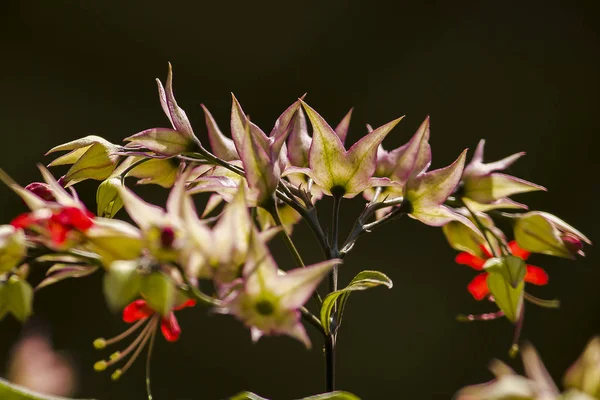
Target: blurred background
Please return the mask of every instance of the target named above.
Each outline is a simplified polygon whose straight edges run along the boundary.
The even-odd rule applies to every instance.
[[[599,199],[597,135],[600,85],[599,32],[595,2],[561,1],[448,2],[276,1],[221,2],[103,1],[24,1],[2,2],[1,9],[0,117],[2,122],[0,166],[23,185],[40,179],[35,162],[50,163],[44,153],[52,146],[90,134],[100,135],[115,143],[146,128],[169,125],[158,100],[154,78],[166,79],[168,60],[173,64],[175,93],[202,140],[206,132],[200,102],[207,106],[226,133],[232,91],[255,122],[268,131],[281,111],[307,91],[307,101],[334,125],[354,106],[349,142],[364,134],[366,123],[380,125],[404,114],[405,118],[383,144],[391,149],[409,139],[426,115],[431,115],[433,167],[449,165],[466,146],[473,150],[480,138],[487,138],[486,158],[489,162],[522,150],[528,153],[509,172],[547,187],[549,192],[514,197],[536,209],[553,212],[598,242]],[[342,283],[362,269],[381,269],[394,280],[395,288],[359,293],[350,300],[338,340],[338,386],[365,399],[449,399],[461,386],[491,379],[485,365],[496,357],[521,370],[521,361],[508,359],[513,327],[507,320],[467,324],[456,322],[456,314],[493,310],[492,304],[476,303],[465,289],[474,272],[453,262],[455,255],[440,231],[407,219],[390,224],[361,240],[342,268]],[[210,315],[200,306],[177,314],[184,333],[175,345],[158,339],[151,370],[155,399],[220,399],[246,389],[272,399],[294,399],[324,390],[321,339],[310,330],[314,345],[311,352],[289,338],[265,338],[252,345],[248,330],[230,317]],[[77,396],[104,399],[144,399],[144,363],[142,359],[118,382],[110,382],[109,373],[95,373],[91,366],[109,353],[93,350],[92,341],[99,336],[112,337],[127,326],[108,311],[101,294],[100,274],[78,281],[66,281],[38,292],[35,304],[36,319],[49,326],[54,346],[73,361],[79,376]],[[528,305],[522,337],[534,343],[557,381],[600,327],[599,266],[596,248],[587,248],[587,257],[576,262],[537,255],[529,261],[549,271],[550,285],[529,290],[538,297],[562,299],[562,309],[550,310]],[[5,319],[0,330],[0,365],[6,366],[11,346],[20,338],[22,327],[11,318]],[[15,194],[0,187],[0,222],[7,223],[25,208]],[[309,262],[320,260],[320,252],[305,225],[294,232],[302,253]],[[349,229],[364,204],[359,198],[342,204],[343,229]],[[95,182],[85,182],[77,187],[90,209],[95,209]],[[142,192],[158,203],[164,202],[165,190],[144,187]],[[292,261],[278,239],[273,250],[284,264]]]

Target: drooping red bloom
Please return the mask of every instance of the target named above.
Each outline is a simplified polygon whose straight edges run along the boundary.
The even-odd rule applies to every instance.
[[[187,301],[180,305],[173,308],[173,310],[166,316],[161,318],[160,327],[161,325],[161,331],[166,340],[170,342],[173,342],[178,340],[181,333],[181,329],[175,316],[173,311],[177,311],[187,307],[194,307],[196,303],[193,299],[188,299]],[[127,323],[131,323],[154,316],[157,312],[148,306],[147,300],[139,299],[134,301],[124,308],[123,313],[123,321]]]
[[[483,244],[481,248],[486,258],[482,258],[467,252],[461,252],[456,256],[455,261],[460,264],[469,266],[476,270],[481,271],[487,259],[494,257]],[[479,274],[468,284],[467,289],[476,300],[481,300],[485,298],[490,294],[487,282],[487,271]],[[548,275],[542,268],[528,264],[526,267],[526,274],[524,278],[525,282],[531,283],[537,285],[546,285],[548,282]],[[531,253],[519,247],[515,241],[510,241],[508,245],[510,252],[515,256],[526,261]]]
[[[50,238],[53,244],[59,246],[65,243],[69,232],[74,231],[84,232],[94,225],[93,219],[94,215],[86,209],[75,207],[63,207],[54,210],[46,209],[42,209],[19,215],[11,221],[11,225],[17,228],[26,229],[30,229],[47,234]]]

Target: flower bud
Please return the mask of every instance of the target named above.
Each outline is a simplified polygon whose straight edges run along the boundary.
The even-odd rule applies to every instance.
[[[46,155],[58,151],[70,150],[70,152],[54,160],[49,166],[63,165],[72,164],[72,166],[64,177],[64,184],[71,185],[87,179],[102,180],[108,178],[116,167],[118,162],[119,156],[115,154],[118,150],[117,146],[98,136],[91,135],[83,138],[60,145],[48,151]]]
[[[41,198],[47,201],[52,202],[56,201],[55,197],[49,185],[45,183],[39,182],[33,182],[28,185],[24,188],[35,194]]]
[[[26,254],[26,245],[24,233],[22,229],[18,229],[10,225],[0,225],[0,274],[7,272],[16,267]]]
[[[143,277],[141,285],[141,293],[146,300],[149,307],[164,316],[168,315],[171,311],[175,303],[177,291],[171,278],[160,272],[155,272]]]
[[[520,247],[528,251],[557,256],[560,257],[573,259],[578,254],[584,256],[582,249],[584,242],[591,245],[591,241],[580,232],[552,214],[537,211],[533,211],[524,214],[518,215],[514,227],[515,238]]]
[[[116,177],[112,177],[102,182],[98,187],[96,195],[97,209],[97,215],[106,218],[113,218],[118,211],[124,206],[118,192],[118,187],[122,184],[120,179]]]
[[[0,302],[5,309],[13,314],[14,317],[23,323],[32,313],[33,290],[29,283],[15,275],[12,275],[0,289]]]
[[[138,296],[142,279],[137,270],[137,261],[114,261],[104,276],[103,286],[105,298],[110,309],[114,311],[119,310],[127,304],[134,298]],[[96,347],[96,340],[93,345]]]

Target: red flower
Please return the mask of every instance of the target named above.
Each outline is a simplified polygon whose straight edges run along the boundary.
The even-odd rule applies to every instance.
[[[461,252],[456,256],[455,261],[460,264],[469,266],[478,271],[483,270],[483,266],[487,259],[494,257],[483,244],[481,248],[485,255],[485,259],[466,252]],[[487,283],[487,271],[479,274],[468,284],[467,289],[476,300],[481,300],[487,297],[490,293]],[[548,275],[542,268],[531,265],[527,265],[526,274],[524,278],[525,282],[531,283],[537,285],[546,285],[548,282]],[[526,261],[530,255],[529,252],[519,247],[515,240],[508,243],[509,250],[513,255]]]
[[[140,299],[129,304],[123,311],[123,322],[131,323],[154,316],[157,312],[148,306],[146,300]],[[172,310],[166,317],[162,317],[160,324],[162,333],[166,340],[170,342],[177,341],[181,333],[181,329],[175,316]],[[194,307],[196,303],[193,299],[189,299],[181,305],[173,308],[174,312],[187,307]]]
[[[93,224],[94,215],[84,208],[72,207],[63,207],[55,210],[45,209],[38,210],[28,213],[22,214],[13,219],[11,223],[15,228],[28,229],[40,229],[48,234],[53,244],[60,246],[66,241],[68,233],[72,231],[86,232]]]

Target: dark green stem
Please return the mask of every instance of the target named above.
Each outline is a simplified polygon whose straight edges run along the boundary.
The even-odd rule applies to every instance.
[[[335,375],[336,365],[335,361],[336,345],[336,330],[332,330],[325,338],[326,379],[326,391],[330,392],[335,390]],[[332,221],[331,236],[330,259],[340,258],[339,245],[339,216],[341,201],[343,194],[337,193],[333,193]],[[338,271],[339,265],[335,265],[332,270],[329,277],[329,293],[337,291],[338,287]],[[337,304],[335,304],[332,317],[337,319]]]
[[[479,218],[474,211],[473,211],[467,206],[465,202],[462,202],[463,206],[467,209],[470,214],[484,237],[494,257],[498,257],[498,255],[495,249],[487,235],[486,232],[490,232],[489,231],[483,224],[480,220]],[[500,244],[503,241],[499,241]]]

